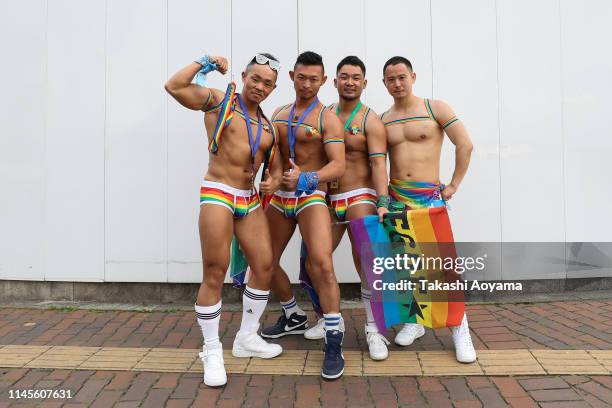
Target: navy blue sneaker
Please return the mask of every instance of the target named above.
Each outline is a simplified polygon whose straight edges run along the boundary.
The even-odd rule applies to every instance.
[[[338,330],[327,330],[325,340],[326,344],[324,349],[325,353],[321,374],[324,379],[334,379],[338,378],[343,374],[344,368],[344,358],[342,352],[342,344],[344,333]]]
[[[268,338],[278,338],[286,335],[295,334],[303,334],[308,329],[307,316],[298,314],[297,312],[293,313],[289,318],[286,318],[284,311],[281,311],[281,316],[278,318],[277,323],[273,326],[265,328],[261,331],[261,337]]]

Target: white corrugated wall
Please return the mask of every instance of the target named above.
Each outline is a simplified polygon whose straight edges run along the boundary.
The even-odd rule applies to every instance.
[[[172,73],[204,53],[229,56],[235,80],[255,52],[272,52],[284,65],[277,89],[264,104],[267,111],[292,100],[294,94],[287,73],[299,51],[313,50],[322,54],[331,76],[339,59],[353,53],[365,59],[369,81],[364,101],[380,112],[392,103],[381,82],[383,61],[396,54],[411,58],[417,75],[416,94],[450,102],[469,129],[476,147],[467,177],[453,201],[451,215],[457,241],[512,242],[557,242],[612,241],[612,186],[612,133],[609,120],[612,116],[612,55],[607,51],[612,33],[612,3],[604,0],[571,1],[567,0],[392,0],[234,0],[230,1],[174,0],[31,0],[0,2],[0,246],[0,279],[91,281],[199,282],[201,266],[197,226],[199,185],[208,161],[201,115],[182,108],[167,96],[162,85]],[[564,264],[547,271],[509,266],[491,271],[489,279],[559,278],[567,275]],[[335,255],[336,271],[341,282],[357,281],[346,241]],[[292,240],[282,261],[293,279],[297,278],[297,239]],[[446,142],[443,157],[443,181],[449,181],[454,161],[453,146]],[[326,104],[337,100],[331,77],[319,95]],[[209,83],[223,89],[229,77],[212,74]]]

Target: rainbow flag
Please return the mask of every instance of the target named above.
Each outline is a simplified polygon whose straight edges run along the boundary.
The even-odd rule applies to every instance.
[[[420,209],[389,213],[380,224],[378,217],[374,215],[351,221],[349,225],[359,254],[363,271],[372,294],[371,302],[374,319],[381,333],[386,333],[386,329],[398,323],[418,323],[431,328],[447,327],[460,325],[464,312],[464,301],[461,277],[454,272],[456,252],[449,218],[446,207]],[[452,288],[454,284],[457,289],[440,290],[439,287]],[[431,286],[437,283],[441,286]]]

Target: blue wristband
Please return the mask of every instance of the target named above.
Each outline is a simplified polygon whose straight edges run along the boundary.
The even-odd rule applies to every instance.
[[[206,74],[213,71],[217,69],[217,65],[211,62],[209,55],[205,55],[194,62],[195,62],[203,66],[197,73],[195,79],[195,83],[200,86],[205,86],[206,80]]]
[[[301,172],[298,179],[297,188],[295,194],[296,196],[300,196],[303,192],[309,195],[313,193],[317,189],[318,185],[318,174],[315,172]]]

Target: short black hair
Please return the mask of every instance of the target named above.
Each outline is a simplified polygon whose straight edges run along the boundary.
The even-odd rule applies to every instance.
[[[390,65],[404,64],[410,71],[414,71],[412,65],[410,61],[404,57],[400,56],[395,56],[391,58],[384,64],[383,71],[383,77],[387,67]]]
[[[361,59],[356,56],[352,55],[351,55],[344,58],[338,63],[336,73],[337,74],[344,65],[358,66],[362,71],[362,73],[365,77],[366,72],[366,68],[365,65]]]
[[[324,66],[322,56],[314,52],[310,51],[306,51],[298,55],[294,68],[298,65],[315,66],[321,66],[324,72]]]
[[[269,53],[257,53],[264,56],[268,58],[277,62],[279,62],[278,59],[271,54]],[[254,56],[248,64],[247,63],[246,70],[248,70],[252,65],[256,64],[256,56]]]

